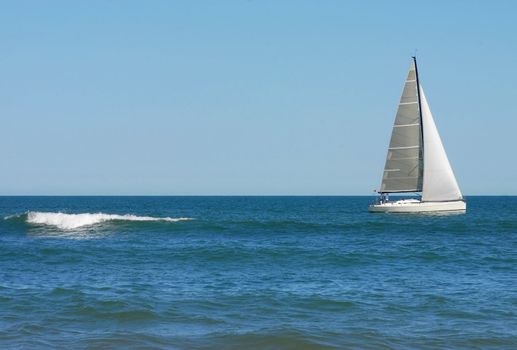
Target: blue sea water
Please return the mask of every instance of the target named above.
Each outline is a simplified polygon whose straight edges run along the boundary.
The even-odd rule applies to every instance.
[[[0,349],[390,349],[517,349],[517,197],[469,197],[466,215],[423,215],[371,214],[366,211],[372,197],[0,197]]]

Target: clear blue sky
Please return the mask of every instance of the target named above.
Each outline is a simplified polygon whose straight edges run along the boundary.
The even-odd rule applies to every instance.
[[[421,80],[454,170],[464,194],[517,194],[517,1],[123,1],[115,1],[5,1],[0,12],[0,149],[1,155],[0,194],[288,194],[368,194],[379,185],[394,115],[411,55],[417,47]]]

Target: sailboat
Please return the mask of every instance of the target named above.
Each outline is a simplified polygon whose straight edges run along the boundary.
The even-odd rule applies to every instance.
[[[449,211],[466,212],[466,203],[462,195],[444,148],[419,79],[416,57],[413,56],[409,69],[393,127],[382,179],[381,185],[376,203],[369,206],[369,212],[397,212],[401,213],[436,212]],[[389,195],[393,193],[419,193],[419,198],[402,199],[389,201]]]

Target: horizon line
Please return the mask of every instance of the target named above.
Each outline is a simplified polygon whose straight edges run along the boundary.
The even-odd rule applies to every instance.
[[[0,197],[368,197],[377,196],[377,194],[0,194]],[[464,195],[464,197],[499,197],[503,196],[510,197],[515,197],[517,194],[473,194],[469,195]],[[389,194],[392,196],[413,196],[415,195],[401,194]]]

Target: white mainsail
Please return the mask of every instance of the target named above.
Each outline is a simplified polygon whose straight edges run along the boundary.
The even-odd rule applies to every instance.
[[[380,192],[384,193],[395,192],[418,192],[422,191],[423,172],[422,151],[422,135],[417,88],[417,81],[416,66],[414,61],[412,61],[407,76],[394,123],[383,175]]]
[[[420,96],[422,112],[423,143],[424,149],[423,183],[422,196],[422,201],[441,201],[462,200],[462,195],[447,156],[437,129],[422,87],[420,84]]]

